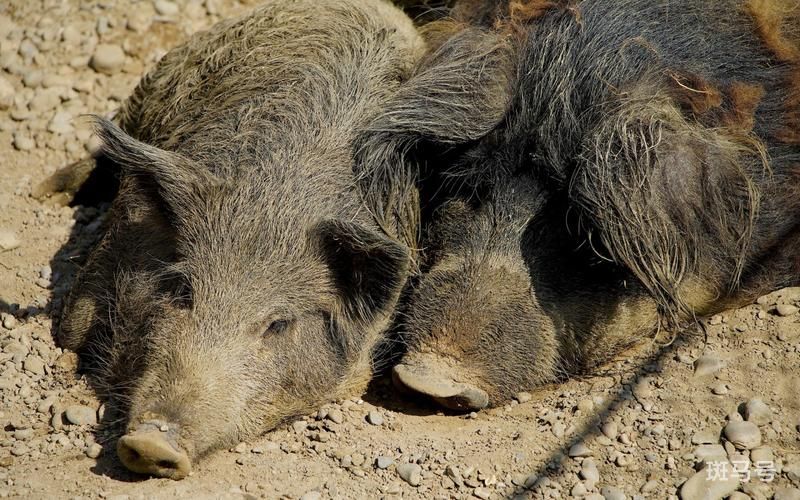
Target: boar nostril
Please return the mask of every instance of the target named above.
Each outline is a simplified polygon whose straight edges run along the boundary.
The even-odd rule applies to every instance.
[[[118,456],[124,465],[133,472],[174,479],[181,479],[187,476],[192,468],[188,455],[163,432],[151,430],[147,428],[124,436],[119,441],[117,447]]]

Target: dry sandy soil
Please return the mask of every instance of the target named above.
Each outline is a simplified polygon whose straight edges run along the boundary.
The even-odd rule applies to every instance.
[[[152,63],[185,36],[249,5],[218,0],[120,2],[101,0],[8,0],[0,3],[0,366],[0,498],[242,498],[463,498],[546,497],[631,498],[708,497],[800,499],[800,361],[800,289],[785,290],[760,299],[759,303],[706,320],[706,333],[685,332],[669,345],[652,343],[611,363],[596,375],[521,395],[512,404],[474,415],[449,415],[394,393],[389,383],[380,379],[363,399],[338,402],[285,428],[207,458],[183,481],[141,478],[122,470],[103,431],[103,407],[75,370],[75,356],[54,346],[53,319],[76,271],[98,233],[104,210],[38,202],[29,195],[34,185],[57,168],[86,155],[94,144],[81,114],[113,112]],[[743,472],[748,458],[752,459],[749,478],[729,468],[729,480],[707,480],[729,459]]]

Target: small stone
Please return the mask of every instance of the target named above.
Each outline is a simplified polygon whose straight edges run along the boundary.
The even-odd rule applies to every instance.
[[[14,456],[18,456],[16,457],[27,455],[31,450],[24,444],[20,442],[16,442],[12,448],[11,447],[10,453]]]
[[[575,497],[581,497],[587,494],[589,492],[588,491],[585,485],[581,482],[577,482],[572,488],[570,491],[571,495]]]
[[[607,486],[602,487],[600,492],[605,500],[626,500],[627,497],[624,492],[619,489],[615,487]]]
[[[736,491],[727,497],[727,500],[751,500],[750,496],[744,493],[737,491]]]
[[[640,492],[646,494],[646,493],[650,493],[654,491],[658,488],[659,483],[655,480],[649,480],[640,488]]]
[[[724,395],[728,393],[728,388],[727,384],[721,382],[716,384],[711,389],[713,394],[718,395]]]
[[[776,306],[776,311],[778,315],[784,317],[791,316],[797,313],[800,308],[793,305],[787,304],[780,304]]]
[[[599,471],[595,462],[590,459],[586,459],[581,465],[580,476],[584,479],[595,483],[599,482],[600,476]]]
[[[402,463],[397,466],[396,470],[399,477],[412,486],[418,486],[421,482],[421,474],[422,470],[419,465],[410,463]]]
[[[707,354],[700,357],[696,360],[694,365],[695,369],[695,376],[701,377],[711,375],[721,370],[724,364],[720,358],[712,354]]]
[[[378,469],[386,469],[390,467],[394,462],[393,458],[386,456],[378,456],[376,459],[375,464]]]
[[[9,330],[13,330],[17,325],[17,320],[12,314],[2,313],[2,325],[5,329]]]
[[[602,433],[609,439],[613,441],[617,438],[618,434],[618,427],[616,422],[611,421],[604,424],[601,428]]]
[[[486,488],[482,487],[478,487],[473,490],[473,494],[474,496],[483,500],[488,500],[491,496],[491,491]]]
[[[248,446],[245,442],[240,442],[235,446],[233,450],[235,453],[242,454],[247,452],[248,450]]]
[[[338,409],[332,409],[327,413],[326,418],[334,423],[339,424],[343,423],[344,419],[342,411]]]
[[[0,110],[5,110],[11,107],[13,103],[15,94],[16,92],[13,85],[4,77],[0,75]]]
[[[738,449],[751,449],[757,447],[761,444],[761,433],[757,426],[752,422],[746,421],[744,422],[729,422],[725,427],[723,431],[725,438],[730,442]]]
[[[570,457],[574,458],[581,457],[590,457],[593,453],[584,443],[580,442],[582,443],[577,443],[570,448],[568,453]]]
[[[300,497],[300,500],[320,500],[322,497],[322,493],[316,490],[312,490],[304,494]]]
[[[89,407],[80,405],[73,405],[66,409],[64,414],[68,422],[69,422],[75,425],[95,425],[97,422],[97,415],[95,410]]]
[[[33,438],[34,434],[34,430],[29,428],[30,429],[23,429],[15,430],[13,434],[14,439],[23,441]]]
[[[727,465],[729,473],[725,475],[725,480],[721,477],[714,477],[705,467],[688,479],[682,486],[679,493],[681,500],[721,500],[739,488],[740,484],[739,474],[730,473],[734,470],[729,462],[723,462],[722,465]]]
[[[699,431],[694,434],[691,439],[691,443],[696,445],[705,444],[719,444],[719,432],[714,430],[706,430],[704,431]]]
[[[586,398],[588,399],[583,399],[578,402],[577,407],[582,413],[587,414],[593,410],[594,406],[594,402],[590,399]]]
[[[772,500],[800,500],[800,489],[794,488],[779,488],[775,490]]]
[[[377,410],[373,410],[368,413],[367,417],[367,421],[372,425],[379,426],[383,424],[384,420],[383,416]]]
[[[71,134],[74,130],[72,123],[73,117],[69,112],[63,111],[58,111],[53,117],[47,125],[47,130],[53,133],[64,135]]]
[[[531,401],[532,397],[531,393],[525,392],[519,392],[515,397],[520,404],[525,403]]]
[[[96,71],[104,74],[111,75],[117,72],[121,68],[125,61],[125,54],[120,46],[111,44],[98,44],[89,62],[89,66]]]
[[[302,434],[306,429],[308,425],[307,421],[299,420],[293,423],[292,426],[293,431],[298,434]]]
[[[156,11],[159,15],[166,16],[173,16],[179,13],[179,9],[178,5],[170,1],[166,0],[158,0],[153,4]]]
[[[750,460],[752,463],[763,462],[774,462],[774,454],[772,448],[765,446],[762,446],[755,448],[750,451]]]
[[[37,356],[30,356],[24,360],[23,366],[25,370],[36,375],[45,375],[45,365],[41,358]]]
[[[539,480],[539,477],[535,474],[530,474],[525,480],[523,486],[527,489],[533,489],[537,484]]]
[[[97,443],[92,443],[87,447],[85,452],[87,456],[92,459],[98,458],[102,452],[102,446]]]
[[[727,454],[725,448],[719,444],[704,444],[699,446],[694,450],[694,454],[697,461],[703,463],[719,461],[727,459]]]
[[[35,143],[33,139],[26,133],[22,131],[15,131],[13,134],[13,144],[16,149],[22,151],[27,151],[31,150],[35,147]]]
[[[745,406],[744,412],[744,416],[746,420],[760,426],[767,424],[771,421],[773,417],[771,409],[760,399],[755,398],[748,401]]]

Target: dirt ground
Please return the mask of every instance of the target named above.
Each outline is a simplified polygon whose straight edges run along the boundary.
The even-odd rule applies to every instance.
[[[382,498],[503,498],[507,497],[666,498],[800,498],[800,313],[800,289],[787,289],[759,299],[759,303],[706,320],[705,333],[685,332],[669,345],[650,344],[611,363],[596,375],[520,395],[511,405],[470,415],[451,415],[396,394],[386,380],[379,380],[364,398],[338,402],[261,438],[215,454],[200,463],[189,478],[179,482],[139,477],[122,470],[98,420],[105,410],[82,379],[74,375],[75,356],[54,346],[52,321],[76,271],[97,236],[103,209],[71,208],[32,199],[31,188],[57,168],[85,156],[96,145],[81,114],[113,112],[150,65],[186,35],[247,8],[249,4],[222,0],[119,2],[112,0],[8,0],[0,3],[0,324],[0,498]]]

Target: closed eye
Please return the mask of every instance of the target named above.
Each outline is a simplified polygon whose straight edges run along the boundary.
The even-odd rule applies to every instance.
[[[281,319],[283,320],[275,320],[270,323],[266,329],[264,333],[265,336],[271,336],[280,335],[286,332],[290,324],[289,320]]]

